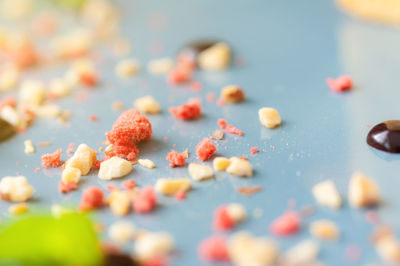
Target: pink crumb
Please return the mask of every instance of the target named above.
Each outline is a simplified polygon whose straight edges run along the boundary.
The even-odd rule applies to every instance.
[[[173,85],[180,84],[188,82],[191,78],[192,73],[192,70],[188,68],[181,65],[178,65],[178,66],[172,69],[168,75],[167,78],[168,83],[173,84]]]
[[[164,142],[167,142],[168,141],[168,137],[163,137]]]
[[[202,89],[202,84],[200,82],[196,81],[192,81],[191,83],[190,81],[189,87],[190,87],[192,91],[197,92],[201,91]]]
[[[40,170],[40,168],[35,168],[34,171],[36,173],[38,173]]]
[[[3,107],[7,106],[14,107],[16,106],[16,100],[15,96],[10,96],[3,98],[0,102],[0,111]]]
[[[143,266],[169,266],[170,264],[168,262],[167,257],[163,256],[154,256],[156,257],[152,257],[145,260],[139,265]]]
[[[118,187],[117,186],[113,184],[110,184],[106,186],[107,190],[111,191],[115,190],[118,190]]]
[[[215,99],[215,94],[213,92],[209,92],[208,94],[207,92],[206,98],[208,102],[213,102]]]
[[[227,212],[227,210],[226,206],[220,206],[222,207],[218,207],[214,212],[213,228],[218,231],[231,230],[234,226],[234,222]]]
[[[178,107],[173,107],[169,108],[169,111],[176,117],[182,120],[190,120],[198,118],[201,114],[201,110],[200,101],[196,99],[197,100],[193,99],[187,102],[187,103],[182,105]]]
[[[181,190],[177,192],[176,192],[174,196],[176,200],[177,199],[179,201],[181,201],[185,199],[186,197],[186,191]]]
[[[18,161],[14,164],[16,164],[17,167],[20,163]]]
[[[88,73],[84,72],[85,73],[80,74],[79,79],[80,83],[85,86],[88,87],[92,87],[96,86],[98,82],[98,78],[96,74],[92,73]]]
[[[59,192],[64,194],[77,189],[78,187],[79,186],[75,183],[65,183],[62,181],[59,182],[59,186],[58,188]]]
[[[41,157],[42,166],[46,168],[51,168],[51,167],[55,168],[61,166],[62,164],[62,162],[60,158],[61,157],[62,149],[57,149],[54,153],[50,154],[46,154]]]
[[[278,236],[284,236],[293,234],[297,232],[300,228],[300,218],[298,214],[296,212],[292,211],[287,211],[287,212],[283,214],[271,223],[270,228],[269,228],[271,233]]]
[[[97,122],[98,120],[98,116],[94,114],[93,114],[89,116],[89,121],[93,122]]]
[[[230,260],[228,251],[226,238],[222,236],[216,235],[215,236],[211,236],[201,241],[198,247],[198,253],[199,257],[205,261],[210,262],[227,262]]]
[[[377,224],[379,221],[379,215],[377,211],[373,210],[368,210],[365,214],[365,218],[368,223],[373,224]]]
[[[136,182],[133,180],[127,180],[123,182],[122,185],[126,190],[130,190],[136,187]]]
[[[153,187],[149,186],[142,189],[141,189],[136,197],[133,202],[133,208],[135,212],[142,213],[147,213],[151,211],[155,208],[157,201],[156,195],[154,191]]]
[[[256,147],[252,147],[250,150],[250,154],[254,155],[259,152],[258,148]]]
[[[358,261],[360,259],[362,251],[360,247],[359,246],[354,244],[351,244],[347,246],[345,250],[345,255],[347,259],[353,262]]]
[[[339,76],[337,79],[329,78],[326,80],[327,84],[331,89],[332,91],[337,92],[343,92],[347,91],[351,89],[353,85],[353,82],[351,77],[347,75],[341,75],[343,76]]]
[[[171,150],[166,157],[166,161],[167,159],[170,163],[169,166],[172,167],[183,166],[186,164],[185,157],[183,154],[176,152],[178,151],[172,150]]]
[[[237,128],[232,125],[226,125],[225,131],[228,133],[233,134],[237,134],[235,135],[242,136],[243,134],[243,132]]]
[[[227,121],[224,119],[218,119],[217,123],[218,125],[221,129],[225,129],[225,128],[227,125]]]
[[[67,154],[72,154],[75,147],[76,147],[75,143],[69,143],[68,147],[66,151]]]
[[[205,138],[197,144],[196,149],[196,153],[199,160],[204,161],[208,159],[216,152],[216,148],[214,144],[211,142],[209,138]]]
[[[217,105],[221,107],[225,104],[225,101],[221,98],[220,97],[217,101]]]
[[[83,191],[83,192],[80,203],[79,208],[82,211],[89,211],[98,208],[102,207],[104,204],[104,195],[103,191],[99,188],[94,186],[92,186]]]
[[[100,168],[101,162],[100,161],[96,159],[93,163],[92,169],[96,170]]]

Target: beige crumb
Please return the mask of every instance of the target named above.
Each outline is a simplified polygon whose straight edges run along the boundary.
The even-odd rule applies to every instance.
[[[349,193],[348,197],[351,206],[357,208],[368,207],[377,205],[380,201],[379,191],[375,182],[371,180],[363,174],[359,172],[355,172],[352,176],[350,180],[349,187]]]
[[[324,240],[335,241],[339,239],[340,234],[339,230],[337,226],[334,222],[327,220],[318,220],[313,222],[312,222],[310,226],[310,233],[315,237]]]
[[[231,58],[231,50],[229,46],[225,43],[218,43],[201,52],[198,56],[198,64],[201,69],[209,71],[220,71],[228,68],[230,64]]]
[[[142,234],[136,238],[133,253],[135,257],[140,261],[145,261],[145,260],[159,256],[166,256],[173,251],[174,247],[174,241],[172,237],[169,233],[165,232],[147,232]]]
[[[222,157],[215,157],[213,161],[213,167],[215,171],[223,171],[227,169],[231,162],[228,158]]]
[[[232,103],[238,103],[244,101],[245,97],[245,93],[244,93],[243,89],[236,85],[231,85],[224,87],[221,91],[221,98],[225,101],[223,102]]]
[[[9,213],[16,215],[26,213],[28,210],[28,205],[25,203],[20,203],[12,205],[8,208]]]
[[[46,142],[38,142],[37,145],[39,147],[47,147],[52,145],[52,142],[48,141],[44,141]]]
[[[140,70],[140,65],[138,61],[133,59],[122,59],[117,65],[115,71],[118,77],[125,78],[133,76],[137,74]]]
[[[398,240],[394,235],[388,234],[378,239],[378,240],[375,244],[376,252],[380,255],[382,259],[391,265],[398,265],[400,262],[400,244]]]
[[[80,144],[72,157],[66,161],[65,166],[65,168],[73,167],[78,169],[81,171],[81,175],[83,176],[88,174],[97,158],[96,152],[87,145],[85,144]]]
[[[35,112],[38,117],[47,118],[56,118],[61,114],[61,110],[59,106],[55,104],[46,104],[42,105],[37,108],[36,108]]]
[[[281,118],[277,110],[273,108],[266,107],[262,107],[264,108],[259,109],[258,113],[259,117],[260,123],[266,127],[271,129],[277,127],[281,125]]]
[[[137,99],[134,102],[134,106],[140,111],[146,114],[157,114],[161,112],[161,109],[159,104],[158,103],[152,96],[148,95]]]
[[[142,166],[146,168],[152,169],[156,167],[155,163],[152,161],[148,159],[138,159],[138,163]]]
[[[81,170],[77,168],[73,167],[68,167],[64,169],[62,173],[62,177],[61,178],[64,183],[75,183],[75,184],[79,183],[81,175]]]
[[[111,193],[108,199],[108,203],[112,212],[116,215],[119,216],[123,216],[128,214],[130,210],[132,202],[132,201],[135,197],[138,191],[137,187],[135,189],[127,191],[121,191],[117,189],[114,189]]]
[[[155,185],[155,189],[156,191],[165,195],[173,195],[180,191],[185,191],[185,192],[191,189],[191,184],[190,179],[186,178],[171,179],[163,178],[159,178],[156,183]]]
[[[68,95],[72,92],[72,86],[65,80],[61,78],[54,78],[56,79],[52,79],[49,84],[49,91],[52,96],[58,97],[58,98],[67,96]]]
[[[10,67],[6,67],[0,74],[0,92],[5,91],[9,91],[15,88],[19,82],[20,74],[19,70],[14,66],[8,66]]]
[[[223,140],[224,138],[224,131],[217,129],[218,130],[214,130],[212,134],[213,137],[218,140]]]
[[[184,159],[188,159],[189,157],[189,153],[188,149],[186,149],[181,153],[184,158]]]
[[[110,225],[108,232],[110,239],[118,244],[125,244],[133,240],[136,234],[137,230],[133,224],[129,222],[121,221],[117,221]]]
[[[277,245],[274,241],[267,238],[257,237],[259,238],[254,237],[248,233],[243,231],[232,234],[228,242],[228,250],[231,260],[234,265],[270,265],[274,265],[277,261],[279,253],[279,249]]]
[[[118,101],[114,101],[113,103],[112,101],[112,110],[117,111],[119,111],[123,109],[124,108],[124,104],[122,102]]]
[[[165,57],[165,58],[154,59],[149,61],[147,65],[147,69],[149,73],[158,75],[162,74],[166,74],[170,71],[171,71],[174,66],[174,61],[170,58]]]
[[[246,210],[243,205],[236,203],[231,203],[226,206],[226,210],[228,215],[232,220],[235,224],[241,223],[245,221],[247,218],[247,214]]]
[[[318,243],[313,240],[305,240],[292,247],[287,251],[284,253],[283,258],[284,262],[288,265],[311,265],[316,260],[319,253],[320,248],[318,244]]]
[[[62,110],[58,118],[58,121],[61,123],[66,123],[72,116],[72,111],[70,110]]]
[[[108,180],[117,179],[122,177],[125,176],[131,172],[133,168],[131,163],[128,161],[119,157],[115,156],[111,158],[102,162],[99,170],[98,177],[103,180]]]
[[[0,118],[1,118],[9,123],[15,127],[19,127],[22,123],[22,119],[20,115],[18,113],[15,108],[12,107],[7,105],[7,106],[2,107],[0,110]]]
[[[33,187],[29,184],[25,176],[16,176],[14,177],[10,176],[6,176],[1,179],[0,184],[0,196],[2,200],[16,202],[23,202],[29,199],[32,195],[34,191]]]
[[[35,80],[25,80],[22,84],[19,93],[19,99],[21,104],[29,106],[37,106],[42,104],[45,99],[46,88],[45,84],[41,81]]]
[[[235,157],[231,157],[233,158],[230,158],[230,163],[226,170],[228,173],[236,176],[245,177],[251,177],[253,174],[253,169],[251,163],[247,160]]]
[[[341,197],[336,188],[335,184],[330,180],[326,180],[317,184],[312,188],[312,192],[317,202],[322,205],[325,206],[337,209],[341,207],[342,201]]]
[[[206,165],[202,165],[194,163],[190,163],[188,167],[188,171],[190,176],[196,181],[201,181],[206,180],[212,178],[214,174],[212,168]]]
[[[35,149],[31,140],[25,140],[24,143],[24,150],[25,154],[31,154],[35,153]]]

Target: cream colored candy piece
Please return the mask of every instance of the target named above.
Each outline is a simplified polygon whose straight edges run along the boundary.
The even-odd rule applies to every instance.
[[[139,72],[140,68],[140,65],[136,60],[132,59],[124,59],[118,63],[115,70],[118,77],[125,78],[130,77],[135,75]]]
[[[246,210],[241,204],[235,203],[231,203],[226,206],[226,210],[228,214],[228,215],[234,222],[236,224],[240,223],[246,220],[247,218],[247,214]]]
[[[16,176],[14,177],[10,176],[6,176],[1,179],[0,184],[0,198],[6,201],[19,202],[23,202],[29,199],[32,195],[34,191],[33,187],[29,184],[25,176]]]
[[[218,43],[201,52],[198,56],[198,63],[200,67],[201,68],[205,70],[214,71],[218,71],[223,70],[229,67],[230,63],[231,55],[231,50],[229,46],[227,44],[223,43]]]
[[[398,240],[392,235],[388,235],[381,238],[379,240],[376,244],[375,248],[376,248],[377,252],[381,257],[382,259],[391,265],[398,265],[400,262],[400,244]]]
[[[109,229],[108,230],[108,234],[111,240],[119,244],[123,244],[128,243],[128,242],[133,240],[137,231],[135,227],[132,223],[128,222],[121,221],[117,221],[110,225]]]
[[[143,96],[145,97],[138,98],[138,99],[134,101],[134,106],[142,112],[148,114],[156,114],[160,113],[161,109],[160,106],[156,100],[151,96]]]
[[[115,156],[103,162],[102,162],[100,166],[100,171],[99,169],[98,177],[103,180],[110,180],[120,178],[130,173],[133,169],[132,164],[128,161],[119,157]]]
[[[169,254],[173,250],[174,246],[174,242],[172,237],[169,233],[165,232],[148,232],[141,235],[136,239],[134,247],[134,255],[139,261],[143,261],[147,259],[156,257],[157,256],[165,256]]]
[[[174,66],[174,61],[170,58],[160,58],[158,59],[154,59],[149,61],[147,65],[147,69],[149,73],[153,74],[157,74],[157,75],[161,74],[165,74],[169,72]]]
[[[187,191],[191,189],[191,184],[190,179],[186,178],[173,179],[161,178],[159,179],[158,179],[155,185],[155,189],[156,191],[165,195],[173,195],[178,192],[181,191]]]
[[[188,170],[190,175],[193,179],[197,181],[201,181],[209,179],[213,177],[213,172],[212,168],[206,165],[202,165],[194,163],[190,163],[188,167]]]
[[[7,105],[0,109],[0,117],[5,120],[12,125],[16,127],[18,127],[22,122],[20,115],[17,112],[13,107]]]
[[[277,110],[273,108],[265,107],[264,107],[258,110],[260,123],[266,127],[271,129],[276,127],[280,125],[281,123],[281,118]]]
[[[76,28],[66,34],[57,37],[53,39],[52,47],[55,51],[56,55],[63,58],[68,57],[73,57],[77,55],[85,55],[89,51],[93,44],[93,36],[91,32],[87,29],[81,28]]]
[[[335,184],[330,180],[326,180],[317,184],[312,188],[312,192],[317,202],[322,205],[325,206],[333,208],[340,208],[342,201],[341,197],[336,188]]]
[[[226,171],[230,174],[237,176],[244,177],[250,177],[253,175],[253,171],[251,163],[247,160],[235,157],[232,157],[230,160],[230,164],[227,168]]]
[[[127,191],[121,191],[116,189],[111,192],[110,198],[109,196],[108,201],[108,203],[112,212],[116,215],[119,216],[123,216],[128,214],[130,210],[130,207],[132,203],[132,201],[136,195],[138,190],[136,189],[131,190]]]
[[[357,208],[367,207],[376,205],[379,203],[380,199],[379,191],[376,184],[362,173],[357,172],[352,175],[350,180],[349,187],[349,193],[348,197],[351,206]]]
[[[318,243],[313,240],[304,240],[290,249],[284,253],[283,258],[285,262],[289,265],[308,265],[313,263],[316,259],[319,253],[320,248],[318,244]]]
[[[65,165],[65,169],[66,168],[72,167],[77,168],[81,171],[81,175],[85,175],[88,174],[93,164],[97,157],[95,151],[91,149],[88,145],[84,144],[80,144],[72,157],[66,161]]]
[[[335,223],[331,221],[327,220],[318,220],[313,222],[312,222],[310,226],[310,233],[315,237],[324,240],[334,241],[338,239],[340,234],[339,230]]]
[[[37,106],[42,104],[45,98],[45,92],[46,88],[44,83],[40,81],[36,80],[27,80],[22,83],[21,88],[19,94],[20,103],[24,105],[33,106]]]
[[[65,79],[71,86],[75,86],[79,84],[80,80],[80,76],[83,74],[95,75],[95,67],[92,61],[88,59],[81,59],[74,61],[71,66],[68,70],[65,75]]]
[[[236,85],[230,85],[223,88],[222,88],[221,92],[221,96],[224,101],[230,103],[237,103],[242,102],[245,98],[245,94],[243,90],[243,89]]]
[[[138,162],[141,166],[152,169],[153,168],[155,168],[155,163],[152,161],[148,159],[139,159]]]
[[[58,105],[48,103],[50,104],[45,104],[38,107],[37,106],[36,112],[37,116],[44,118],[56,118],[60,115],[61,111],[60,107]]]
[[[24,150],[25,154],[33,154],[35,151],[35,149],[31,140],[25,140],[24,143]]]
[[[64,183],[75,183],[75,184],[79,183],[81,175],[81,170],[80,170],[77,168],[71,167],[67,167],[69,168],[65,168],[62,173],[62,177],[61,178]]]
[[[245,266],[249,265],[260,266],[274,265],[277,260],[279,252],[279,248],[274,241],[266,238],[256,238],[252,236],[246,232],[239,232],[233,234],[230,238],[228,242],[228,249],[230,258],[234,265]]]
[[[17,204],[11,205],[8,210],[9,212],[9,213],[17,215],[20,214],[26,213],[28,210],[28,205],[25,203],[19,203]]]
[[[230,164],[230,160],[228,158],[222,157],[215,157],[213,161],[213,167],[215,171],[222,171],[226,170],[226,169]]]
[[[49,92],[53,95],[57,97],[64,97],[70,94],[72,90],[72,86],[64,79],[60,78],[56,78],[56,79],[51,80],[49,84]]]
[[[17,19],[15,20],[26,18],[30,15],[33,9],[34,4],[34,0],[4,0],[0,1],[1,6],[0,7],[1,14],[4,18],[13,19]]]
[[[58,204],[53,204],[51,207],[51,213],[54,217],[58,218],[65,214],[73,212],[73,210],[69,209],[66,208]]]
[[[20,74],[17,68],[10,66],[12,67],[8,67],[5,69],[0,74],[0,92],[3,91],[8,91],[13,89],[17,86],[19,79]]]

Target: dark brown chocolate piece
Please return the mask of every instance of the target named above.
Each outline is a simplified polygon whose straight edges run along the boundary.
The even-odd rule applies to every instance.
[[[105,261],[104,266],[138,266],[139,264],[133,260],[130,256],[123,254],[119,254],[115,253],[117,254],[107,254],[106,257]]]
[[[16,133],[16,131],[15,127],[3,119],[0,118],[0,142],[4,141],[12,136]]]
[[[205,50],[209,48],[219,42],[220,41],[212,40],[206,40],[202,41],[196,41],[189,43],[180,49],[179,54],[182,53],[187,53],[195,57],[200,53]]]
[[[372,128],[368,134],[367,139],[367,143],[372,147],[386,152],[393,153],[400,153],[400,120],[389,120],[376,125]]]

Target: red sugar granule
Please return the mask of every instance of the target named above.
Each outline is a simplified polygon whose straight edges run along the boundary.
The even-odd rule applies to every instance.
[[[117,186],[113,184],[110,184],[105,187],[110,191],[117,190],[118,190],[118,187]]]
[[[66,151],[67,154],[72,154],[75,147],[76,147],[75,143],[69,143],[68,147]]]
[[[97,122],[98,120],[98,116],[94,114],[93,114],[89,116],[89,121],[93,122]]]
[[[152,257],[145,260],[139,265],[144,266],[166,266],[171,265],[168,262],[168,261],[167,257],[163,256],[154,256],[156,257]]]
[[[215,236],[211,236],[201,241],[198,247],[198,254],[201,259],[207,262],[227,262],[230,260],[228,251],[226,238],[222,236],[217,235]]]
[[[201,83],[196,81],[192,81],[191,83],[190,81],[189,87],[193,90],[191,91],[197,92],[202,90],[202,85]]]
[[[337,79],[329,78],[326,81],[328,86],[330,87],[332,91],[337,92],[342,92],[347,91],[351,89],[353,85],[353,82],[351,77],[346,75],[341,75],[343,76],[339,76]]]
[[[237,128],[232,125],[226,125],[225,130],[228,133],[235,134],[241,136],[243,135],[243,132]]]
[[[169,108],[169,111],[178,118],[182,120],[189,120],[197,118],[201,115],[201,109],[200,102],[201,101],[192,99],[187,102],[187,103],[182,105],[178,107],[173,107]]]
[[[296,233],[300,228],[300,218],[298,214],[296,212],[292,211],[287,211],[279,217],[274,221],[272,223],[269,228],[271,233],[278,236],[284,236]]]
[[[96,86],[98,82],[98,76],[93,73],[87,73],[85,72],[80,74],[79,79],[80,83],[85,86],[90,87]]]
[[[225,129],[225,128],[227,125],[227,121],[224,119],[218,119],[217,123],[218,125],[221,129]]]
[[[250,150],[250,154],[254,155],[259,152],[258,148],[256,147],[252,147]]]
[[[111,131],[108,131],[106,134],[107,138],[111,144],[116,145],[127,145],[145,140],[151,139],[152,135],[152,129],[151,124],[147,118],[138,111],[132,108],[123,112],[114,123]]]
[[[172,69],[169,73],[167,77],[167,79],[168,83],[173,84],[180,84],[188,82],[191,78],[192,70],[189,68],[183,65],[178,65],[178,66]]]
[[[40,170],[40,168],[35,168],[34,171],[36,173],[38,173]]]
[[[47,168],[51,168],[51,167],[55,168],[61,166],[62,164],[62,162],[60,158],[61,157],[62,149],[57,149],[54,153],[50,154],[46,154],[41,157],[41,162],[43,167]]]
[[[186,191],[181,190],[177,192],[176,192],[174,196],[175,198],[176,199],[180,201],[184,200],[186,197]]]
[[[126,180],[128,181],[124,181],[122,184],[122,185],[125,189],[130,190],[136,187],[136,182],[133,180]]]
[[[78,187],[79,186],[75,183],[65,183],[62,181],[60,181],[59,184],[59,189],[58,187],[59,192],[64,194],[77,189]]]
[[[104,195],[103,191],[99,188],[94,186],[92,186],[83,191],[83,192],[80,203],[79,208],[82,211],[89,211],[98,208],[102,207],[104,204]]]
[[[224,206],[220,206],[222,207],[218,207],[214,212],[213,228],[218,231],[231,230],[234,226],[234,222],[227,212],[227,208]]]
[[[197,144],[196,148],[196,152],[198,159],[204,161],[208,159],[215,153],[216,149],[216,148],[212,142],[207,138],[205,138]]]
[[[101,161],[100,163],[100,161],[96,159],[93,163],[92,168],[93,169],[95,170],[100,168]]]
[[[170,163],[169,165],[170,167],[183,166],[186,164],[184,155],[174,150],[171,150],[166,157],[166,161],[167,159]]]
[[[135,159],[139,153],[139,151],[136,145],[134,144],[130,144],[128,145],[113,145],[113,148],[114,152],[110,154],[112,154],[116,155],[120,157],[123,157],[130,161]]]
[[[156,205],[157,201],[156,195],[154,191],[153,187],[149,186],[142,189],[141,189],[136,197],[133,202],[133,208],[135,212],[142,213],[146,213],[152,211]]]

